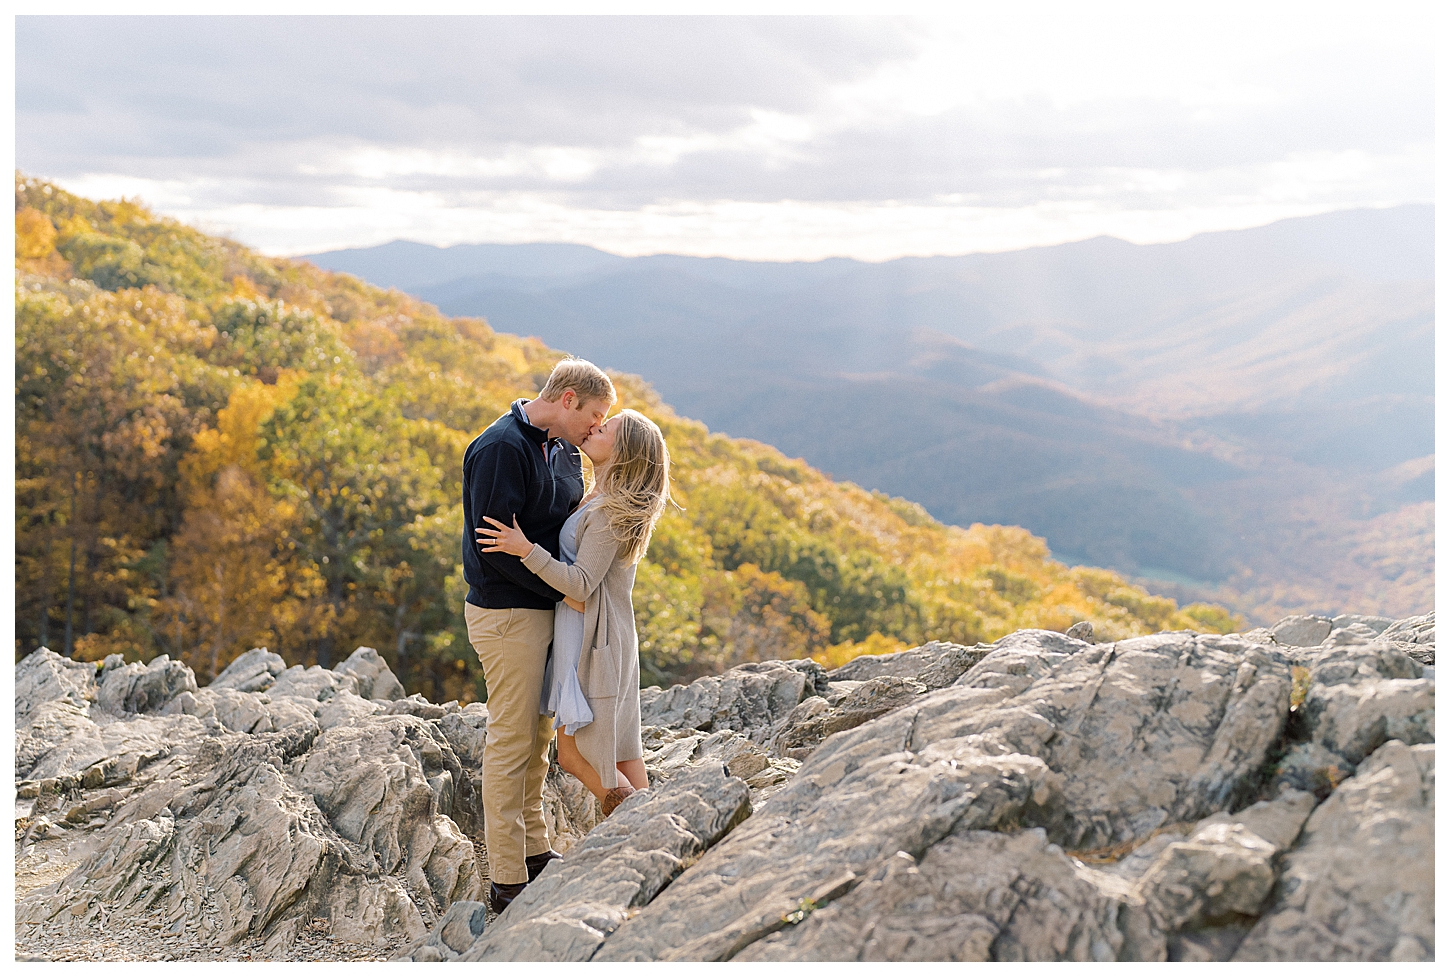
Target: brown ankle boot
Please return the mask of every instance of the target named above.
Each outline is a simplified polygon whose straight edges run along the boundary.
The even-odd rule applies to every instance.
[[[636,791],[632,786],[619,786],[609,790],[601,800],[602,813],[606,818],[630,796]]]

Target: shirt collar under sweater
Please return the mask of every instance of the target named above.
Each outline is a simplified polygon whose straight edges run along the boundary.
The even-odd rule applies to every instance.
[[[545,447],[546,453],[550,442],[557,439],[550,438],[547,429],[542,429],[532,424],[523,408],[528,401],[522,398],[511,403],[511,413],[526,436],[536,443]]]

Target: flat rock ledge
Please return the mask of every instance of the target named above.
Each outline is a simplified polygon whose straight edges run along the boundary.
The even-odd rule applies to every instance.
[[[204,689],[182,663],[75,663],[43,648],[16,664],[17,955],[29,959],[760,960],[1433,960],[1434,614],[1408,619],[1297,616],[1238,636],[1169,632],[1106,644],[1033,629],[972,647],[935,642],[897,654],[859,658],[831,672],[808,660],[750,663],[681,687],[641,690],[649,787],[606,818],[579,784],[552,768],[545,786],[546,818],[563,853],[500,917],[487,910],[480,778],[488,709],[409,697],[377,652],[362,647],[335,669],[291,667],[263,648],[246,653]]]

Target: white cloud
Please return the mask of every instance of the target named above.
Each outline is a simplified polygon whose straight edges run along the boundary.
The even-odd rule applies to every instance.
[[[170,20],[18,18],[17,25],[17,160],[22,169],[94,196],[130,195],[273,252],[295,253],[402,238],[439,242],[573,240],[627,255],[657,251],[783,259],[843,254],[867,259],[1048,244],[1106,232],[1144,243],[1338,208],[1433,200],[1433,60],[1424,15],[1411,6],[1356,9],[1284,5],[1181,8],[1055,5],[978,6],[953,19],[713,18],[471,18],[445,19],[191,18]]]

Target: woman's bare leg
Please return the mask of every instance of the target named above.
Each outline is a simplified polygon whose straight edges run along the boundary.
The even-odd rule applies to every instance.
[[[567,734],[561,728],[556,731],[557,755],[559,766],[580,781],[596,798],[603,799],[608,790],[604,787],[597,772],[578,750],[574,737]]]
[[[636,789],[643,789],[648,787],[648,776],[643,758],[618,762],[615,767],[623,777]]]

